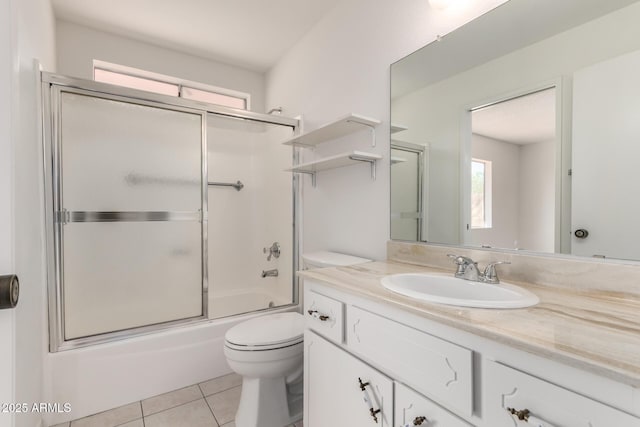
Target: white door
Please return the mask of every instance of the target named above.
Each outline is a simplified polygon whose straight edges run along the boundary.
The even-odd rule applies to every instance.
[[[336,346],[312,332],[306,330],[304,339],[305,347],[304,379],[305,389],[304,427],[313,427],[345,426],[353,427],[391,427],[393,423],[393,384],[391,380],[368,365]]]
[[[13,210],[12,195],[13,176],[12,171],[12,159],[10,122],[11,97],[10,92],[11,70],[11,24],[10,19],[11,13],[9,0],[0,0],[0,275],[13,273],[12,247],[12,214]],[[13,331],[14,327],[14,317],[13,310],[0,310],[0,366],[3,370],[0,374],[0,404],[14,402],[14,360],[15,344]],[[0,406],[0,427],[8,427],[13,426],[13,418],[12,414],[3,413]]]
[[[603,255],[609,258],[640,259],[637,238],[640,233],[640,207],[638,171],[638,159],[640,155],[640,121],[637,116],[640,108],[640,52],[633,52],[585,68],[575,73],[573,94],[572,179],[572,254],[586,256]],[[574,235],[577,229],[587,230],[589,235],[580,239]]]

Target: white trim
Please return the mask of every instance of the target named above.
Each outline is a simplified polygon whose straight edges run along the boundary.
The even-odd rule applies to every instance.
[[[246,110],[250,110],[251,106],[251,95],[248,93],[220,87],[183,79],[136,68],[94,59],[92,70],[98,69],[125,74],[136,77],[144,78],[161,82],[175,84],[180,87],[185,86],[192,88],[206,91],[228,96],[245,100]],[[93,77],[95,80],[95,72]]]

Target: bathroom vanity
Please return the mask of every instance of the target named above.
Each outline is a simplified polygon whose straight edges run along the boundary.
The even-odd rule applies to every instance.
[[[381,285],[380,279],[391,274],[415,272],[444,272],[434,268],[388,261],[346,267],[310,270],[301,273],[305,283],[304,313],[307,319],[305,334],[305,392],[304,425],[308,427],[344,426],[381,426],[504,427],[527,426],[558,427],[640,427],[640,325],[637,318],[640,299],[613,293],[521,284],[540,298],[540,304],[530,308],[500,310],[468,308],[426,303],[391,292]]]

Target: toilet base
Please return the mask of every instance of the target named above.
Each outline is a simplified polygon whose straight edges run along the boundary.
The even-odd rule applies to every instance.
[[[289,394],[288,389],[298,389],[293,384],[288,387],[284,378],[250,378],[244,377],[240,401],[235,420],[236,427],[285,427],[302,419],[302,395],[295,392]]]

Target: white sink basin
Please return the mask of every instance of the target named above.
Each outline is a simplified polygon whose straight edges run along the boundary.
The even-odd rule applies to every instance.
[[[469,281],[442,274],[408,273],[410,274],[398,274],[384,277],[381,282],[384,287],[394,292],[413,298],[431,302],[457,306],[484,308],[522,308],[532,306],[539,302],[539,298],[534,294],[518,286],[502,282],[498,285]]]

